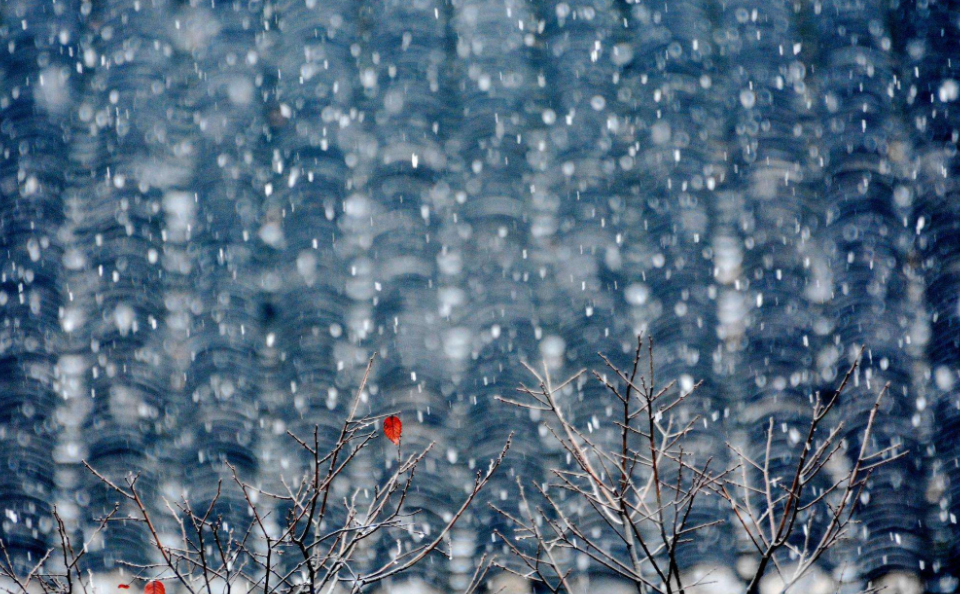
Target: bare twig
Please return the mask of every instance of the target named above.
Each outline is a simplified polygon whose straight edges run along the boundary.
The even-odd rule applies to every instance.
[[[571,592],[569,557],[556,554],[561,548],[577,551],[635,586],[638,594],[650,592],[680,594],[703,583],[704,577],[685,584],[680,550],[702,530],[719,526],[726,518],[690,524],[694,510],[709,498],[718,497],[728,502],[733,523],[745,532],[758,556],[758,567],[747,588],[750,594],[755,594],[769,566],[775,567],[789,590],[844,535],[852,519],[852,508],[872,469],[902,455],[888,449],[870,453],[867,446],[885,388],[877,398],[864,431],[861,449],[852,470],[840,481],[809,498],[807,488],[842,449],[843,425],[821,430],[857,366],[859,357],[827,401],[816,398],[805,440],[796,445],[797,461],[786,480],[773,471],[773,419],[769,419],[762,459],[752,459],[735,446],[728,444],[734,463],[714,471],[717,452],[705,451],[693,432],[700,418],[685,411],[686,403],[702,384],[676,394],[674,381],[658,387],[655,374],[653,341],[639,337],[632,361],[624,371],[601,353],[600,357],[612,375],[593,374],[620,407],[610,423],[620,436],[615,447],[592,439],[572,423],[556,398],[561,386],[554,387],[548,373],[523,364],[536,380],[538,388],[518,387],[532,402],[500,398],[505,405],[547,412],[546,430],[566,452],[574,467],[551,469],[559,483],[551,486],[575,496],[560,502],[535,482],[536,495],[547,505],[533,505],[519,483],[518,496],[523,504],[519,515],[494,507],[516,530],[512,537],[496,532],[521,569],[496,561],[503,570],[537,582],[551,592]],[[823,534],[814,540],[810,524],[814,507],[829,518]],[[789,573],[779,564],[778,551],[790,550],[800,559]],[[601,528],[586,529],[579,524],[591,512]],[[805,536],[799,546],[792,537],[802,524]],[[560,385],[565,386],[582,375],[582,370]],[[750,484],[752,474],[760,477],[757,485]],[[639,373],[645,356],[646,372]]]
[[[360,405],[375,359],[375,354],[369,361],[334,445],[322,448],[317,427],[309,438],[288,434],[309,462],[302,476],[292,481],[280,478],[286,493],[273,493],[244,482],[236,467],[225,464],[232,480],[228,485],[218,480],[215,494],[197,511],[186,497],[174,504],[162,499],[178,533],[172,540],[158,531],[159,520],[138,487],[138,474],[130,474],[123,482],[110,478],[84,460],[84,467],[120,500],[92,535],[96,537],[114,521],[143,523],[161,562],[137,565],[120,562],[136,571],[136,579],[175,579],[190,594],[248,594],[256,590],[263,594],[326,594],[345,585],[354,591],[407,572],[439,548],[504,461],[513,435],[485,471],[477,473],[472,489],[435,537],[414,546],[384,566],[359,572],[356,553],[364,542],[389,537],[386,529],[399,528],[418,538],[422,535],[411,522],[416,514],[406,511],[407,496],[415,486],[416,470],[434,449],[433,443],[400,459],[391,474],[376,485],[370,498],[361,487],[352,487],[341,500],[331,495],[336,485],[341,487],[350,467],[376,437],[381,416],[361,416]],[[78,587],[86,591],[84,575],[91,573],[82,561],[88,545],[74,549],[65,524],[54,509],[59,543],[31,568],[20,574],[8,549],[0,541],[0,577],[8,577],[19,594],[33,594],[36,583],[44,594],[78,594]],[[227,488],[237,487],[250,513],[249,525],[230,525],[215,512]],[[466,594],[475,594],[488,574],[490,563],[484,559],[471,580]],[[45,566],[54,553],[64,569],[49,572]],[[121,503],[130,507],[131,517],[116,518]],[[342,505],[345,512],[335,523],[329,510]],[[276,518],[275,505],[290,510],[283,518]]]

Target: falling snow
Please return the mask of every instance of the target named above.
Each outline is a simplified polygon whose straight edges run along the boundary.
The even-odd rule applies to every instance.
[[[866,358],[840,408],[854,441],[878,390],[891,384],[875,441],[908,454],[871,477],[856,542],[822,564],[823,576],[872,578],[898,572],[936,592],[952,592],[960,575],[960,397],[956,389],[960,365],[960,192],[960,6],[947,1],[564,0],[6,0],[0,7],[0,394],[1,538],[16,560],[38,560],[57,537],[48,516],[56,504],[77,534],[88,534],[114,501],[81,460],[116,480],[136,471],[152,504],[185,492],[199,504],[212,499],[228,460],[247,481],[278,493],[305,462],[282,439],[287,430],[331,443],[372,351],[381,356],[361,405],[370,413],[402,416],[404,445],[437,444],[410,502],[424,535],[436,531],[511,430],[518,432],[505,468],[454,537],[451,552],[415,570],[440,591],[464,586],[502,522],[485,504],[508,499],[516,476],[543,483],[549,467],[569,465],[530,412],[497,403],[526,378],[521,362],[544,362],[557,377],[596,363],[596,352],[626,361],[640,331],[657,340],[657,374],[687,389],[703,379],[704,448],[723,458],[727,439],[762,449],[767,418],[775,418],[774,463],[788,464],[812,395],[830,393],[863,344]],[[89,551],[99,569],[155,561],[146,531],[124,523]],[[740,544],[728,525],[711,529],[683,551],[689,565],[736,567]],[[577,424],[591,433],[614,412],[593,383],[577,382],[562,393]],[[248,512],[236,492],[217,504],[230,523],[240,525]],[[365,461],[357,486],[388,470],[383,449]],[[604,567],[583,557],[578,569],[602,575]],[[390,540],[369,555],[390,556],[398,545]],[[725,513],[708,506],[703,523]]]

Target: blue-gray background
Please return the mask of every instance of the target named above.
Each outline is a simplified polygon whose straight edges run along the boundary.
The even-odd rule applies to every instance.
[[[774,457],[788,464],[791,427],[804,423],[810,393],[831,388],[860,345],[868,345],[864,368],[841,405],[852,440],[877,389],[891,381],[876,444],[908,448],[911,455],[874,476],[858,545],[847,555],[866,577],[902,570],[923,576],[933,591],[951,591],[960,572],[960,439],[960,259],[957,140],[960,126],[960,4],[954,0],[729,0],[96,0],[2,0],[0,35],[0,536],[16,557],[35,558],[55,540],[49,513],[55,503],[81,537],[113,500],[79,465],[84,459],[113,478],[135,469],[153,502],[185,492],[197,503],[211,497],[226,458],[250,481],[273,488],[304,463],[282,434],[321,425],[321,440],[330,439],[372,350],[381,353],[364,407],[370,412],[400,411],[410,447],[438,440],[411,505],[427,510],[417,521],[432,527],[458,505],[475,467],[497,451],[510,429],[518,432],[509,463],[485,498],[510,502],[514,475],[544,481],[546,465],[565,463],[528,414],[497,404],[525,376],[518,362],[546,360],[557,376],[594,363],[600,350],[624,364],[639,330],[658,340],[658,374],[687,386],[704,379],[699,405],[721,454],[730,435],[755,444],[770,415],[780,424]],[[498,521],[482,504],[457,533],[453,558],[437,557],[418,571],[441,589],[457,583],[491,542]],[[152,559],[144,531],[118,525],[91,554],[100,568]],[[578,425],[589,431],[611,413],[599,387],[583,382],[563,397]],[[731,563],[740,543],[730,529],[716,529],[699,539],[691,563]],[[387,447],[360,461],[352,486],[370,484],[386,469]],[[221,508],[240,527],[250,520],[234,492]]]

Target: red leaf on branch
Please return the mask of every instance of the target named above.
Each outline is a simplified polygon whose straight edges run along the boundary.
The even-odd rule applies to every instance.
[[[394,444],[399,445],[402,432],[402,421],[396,416],[389,416],[383,420],[383,427],[384,435]]]
[[[165,594],[165,587],[163,583],[159,581],[154,580],[147,583],[144,589],[144,594]]]
[[[128,589],[131,587],[127,584],[119,584],[118,587],[118,589]]]

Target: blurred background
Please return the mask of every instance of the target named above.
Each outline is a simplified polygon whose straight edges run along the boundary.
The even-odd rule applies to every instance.
[[[625,365],[641,331],[657,340],[658,375],[686,386],[704,380],[698,407],[708,426],[704,446],[720,453],[727,438],[758,446],[770,416],[779,424],[772,457],[789,465],[793,428],[808,422],[810,395],[831,390],[865,343],[864,365],[840,405],[852,439],[862,427],[877,390],[892,383],[874,441],[911,452],[874,475],[856,539],[821,564],[827,592],[886,576],[905,592],[955,592],[960,572],[960,207],[960,1],[947,0],[1,0],[0,22],[0,536],[16,563],[31,567],[57,539],[50,513],[55,504],[79,539],[88,536],[116,498],[80,466],[83,459],[115,481],[134,470],[151,505],[185,494],[198,506],[212,499],[228,460],[247,481],[273,490],[307,463],[283,433],[307,434],[319,423],[321,443],[332,443],[371,352],[380,353],[362,412],[401,414],[410,447],[437,441],[409,501],[427,535],[458,507],[476,471],[517,431],[509,460],[452,538],[450,554],[434,556],[408,576],[410,591],[453,591],[466,585],[481,554],[501,551],[491,535],[503,526],[485,503],[513,506],[514,477],[543,482],[549,466],[567,463],[533,416],[495,402],[526,377],[519,361],[546,361],[555,377],[598,363],[598,350]],[[116,524],[88,552],[101,574],[120,576],[120,562],[155,562],[147,534],[140,526]],[[728,526],[706,532],[686,553],[685,565],[735,568],[749,546]],[[598,384],[579,381],[562,395],[574,421],[588,431],[613,413]],[[390,446],[378,444],[358,464],[351,486],[372,485],[387,472]],[[239,492],[226,490],[216,512],[239,529],[251,521]],[[605,572],[584,559],[577,568],[599,585]],[[389,558],[392,541],[367,550],[370,562]]]

